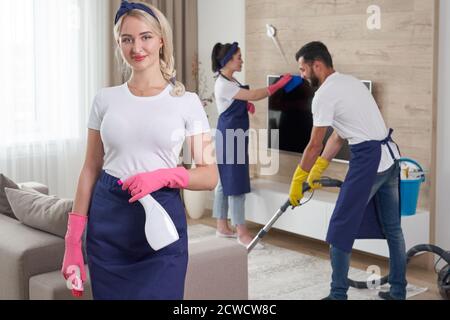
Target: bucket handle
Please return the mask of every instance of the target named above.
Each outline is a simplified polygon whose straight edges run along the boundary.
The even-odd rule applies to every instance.
[[[421,179],[423,183],[425,180],[425,176],[424,171],[420,164],[414,160],[409,158],[401,158],[400,157],[399,162],[407,162],[411,163],[415,165],[419,168],[422,173],[422,179]]]

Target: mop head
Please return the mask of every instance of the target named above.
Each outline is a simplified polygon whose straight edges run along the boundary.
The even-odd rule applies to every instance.
[[[301,76],[293,75],[292,78],[284,88],[284,90],[286,93],[290,93],[291,92],[303,83],[304,80],[303,79]]]

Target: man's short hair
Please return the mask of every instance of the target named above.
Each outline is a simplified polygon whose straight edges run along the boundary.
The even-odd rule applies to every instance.
[[[323,43],[318,41],[314,41],[309,43],[305,45],[296,53],[295,57],[297,62],[301,57],[308,63],[318,60],[322,61],[327,67],[333,68],[333,63],[332,58],[327,48]]]

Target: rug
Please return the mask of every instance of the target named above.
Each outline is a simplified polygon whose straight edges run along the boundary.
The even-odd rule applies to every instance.
[[[329,295],[331,268],[329,260],[304,254],[269,244],[264,242],[265,249],[259,250],[253,250],[249,255],[248,261],[249,281],[249,300],[317,300]],[[349,300],[381,300],[378,296],[378,290],[386,291],[390,288],[387,284],[381,287],[370,289],[359,289],[349,288],[348,295]],[[200,224],[188,227],[189,242],[207,241],[210,237],[215,237],[215,228]],[[351,268],[349,272],[349,278],[356,280],[368,279],[370,274],[363,270]],[[407,289],[407,299],[422,293],[428,289],[408,284]],[[227,239],[227,241],[237,241],[234,239]]]

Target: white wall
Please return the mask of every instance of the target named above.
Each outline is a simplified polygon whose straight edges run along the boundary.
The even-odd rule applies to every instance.
[[[243,71],[234,75],[241,83],[245,83],[245,0],[198,0],[198,7],[199,50],[199,59],[200,65],[199,70],[200,84],[204,97],[213,94],[214,86],[214,82],[213,73],[211,69],[211,54],[213,47],[217,42],[226,43],[230,43],[237,41],[240,45],[244,61],[244,66]],[[211,125],[215,128],[217,121],[217,113],[215,104],[207,106],[207,111]]]
[[[198,0],[198,41],[199,63],[199,93],[202,99],[213,96],[215,78],[211,68],[211,54],[213,47],[217,42],[226,43],[238,42],[240,46],[244,62],[243,71],[234,75],[241,83],[245,84],[245,0]],[[207,105],[206,109],[211,127],[215,128],[217,124],[218,113],[215,103]],[[209,192],[206,208],[212,209],[213,201],[213,192]]]
[[[438,129],[437,152],[437,204],[436,227],[436,244],[450,251],[450,202],[449,198],[450,182],[450,100],[450,92],[449,88],[450,82],[450,1],[446,0],[440,0],[440,24],[439,47],[440,45],[439,58],[438,115],[437,131]]]

